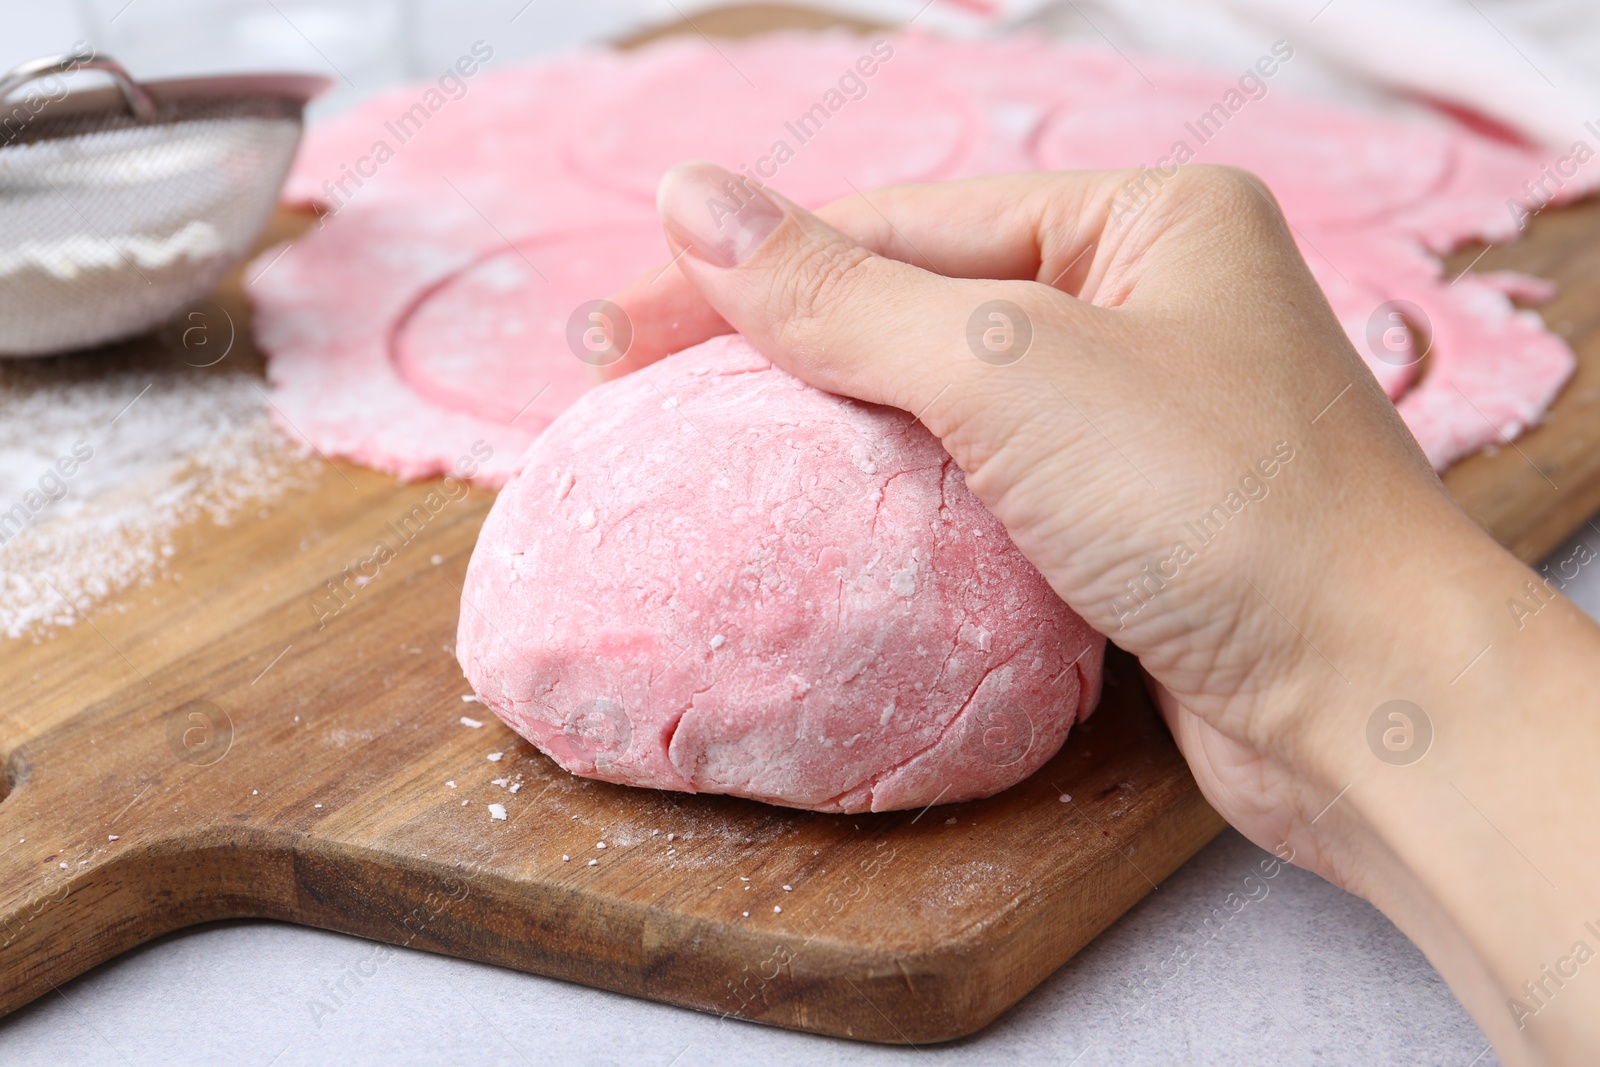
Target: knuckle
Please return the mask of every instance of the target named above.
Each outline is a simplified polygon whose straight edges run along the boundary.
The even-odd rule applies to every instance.
[[[1174,201],[1189,210],[1197,210],[1226,221],[1248,221],[1281,214],[1278,205],[1265,183],[1254,173],[1239,167],[1217,164],[1194,164],[1182,168],[1171,184]]]
[[[788,343],[799,348],[813,347],[827,332],[832,320],[853,302],[853,298],[869,281],[875,257],[864,248],[834,247],[814,251],[797,258],[784,268],[777,282],[778,306],[783,309],[783,332]]]

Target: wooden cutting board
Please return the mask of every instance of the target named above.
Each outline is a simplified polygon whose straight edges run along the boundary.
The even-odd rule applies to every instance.
[[[1103,705],[1042,771],[1005,794],[980,802],[864,817],[805,814],[737,800],[635,790],[571,778],[472,703],[451,652],[464,568],[492,495],[478,490],[446,506],[333,618],[320,620],[310,599],[435,487],[318,461],[309,485],[226,527],[202,522],[181,533],[172,576],[113,598],[47,639],[8,641],[0,658],[0,751],[7,755],[8,794],[0,805],[0,1012],[11,1011],[95,964],[174,928],[225,917],[266,916],[495,963],[681,1005],[788,1027],[877,1041],[922,1044],[970,1034],[1011,1005],[1160,882],[1223,827],[1199,793],[1143,692],[1134,663],[1113,651]],[[1565,291],[1543,313],[1577,348],[1584,364],[1546,424],[1509,448],[1459,464],[1446,481],[1475,518],[1526,560],[1540,558],[1600,505],[1600,204],[1543,214],[1523,245],[1486,254],[1480,269],[1522,268],[1562,281]],[[154,375],[260,374],[236,277],[217,296],[239,329],[235,350],[219,368],[189,369],[152,341],[34,366],[30,373],[81,379],[132,366]],[[295,232],[305,221],[281,217],[267,241]]]

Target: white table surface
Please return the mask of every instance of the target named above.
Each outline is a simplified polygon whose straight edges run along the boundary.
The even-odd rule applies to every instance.
[[[971,1039],[932,1048],[889,1048],[776,1030],[475,963],[399,948],[346,996],[329,992],[344,973],[373,971],[374,944],[357,938],[271,922],[232,922],[179,932],[113,960],[0,1021],[0,1064],[88,1067],[195,1063],[287,1067],[316,1064],[617,1064],[686,1067],[764,1063],[792,1065],[1045,1063],[1078,1067],[1155,1064],[1429,1064],[1482,1067],[1498,1062],[1483,1036],[1424,957],[1377,910],[1304,871],[1287,867],[1261,891],[1243,883],[1267,854],[1228,830],[1001,1019]],[[1589,613],[1600,618],[1600,571],[1590,567],[1565,591]],[[1223,902],[1235,891],[1258,897],[1229,919]],[[1600,522],[1585,527],[1580,538],[1600,553]],[[1550,558],[1570,558],[1571,543]]]

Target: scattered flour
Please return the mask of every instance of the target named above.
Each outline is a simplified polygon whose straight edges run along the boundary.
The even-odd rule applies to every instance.
[[[0,368],[0,635],[40,639],[52,627],[68,625],[108,597],[168,574],[181,581],[173,538],[179,527],[205,516],[221,526],[314,476],[312,465],[267,424],[260,380],[243,369],[219,366],[203,369],[127,366],[127,360],[110,355],[9,362]]]

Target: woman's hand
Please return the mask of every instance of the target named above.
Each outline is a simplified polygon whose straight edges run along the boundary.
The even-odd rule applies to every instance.
[[[1268,193],[1242,171],[1200,167],[1185,169],[1139,213],[1120,209],[1126,173],[1020,175],[884,191],[832,204],[817,218],[711,165],[687,164],[666,177],[660,203],[678,268],[635,283],[615,298],[633,317],[635,346],[613,375],[733,328],[784,368],[825,389],[916,412],[967,473],[969,483],[1065,601],[1142,662],[1209,799],[1256,841],[1270,848],[1290,839],[1301,814],[1309,821],[1326,796],[1277,796],[1280,750],[1299,741],[1302,686],[1340,684],[1339,672],[1301,635],[1326,632],[1321,593],[1374,567],[1373,551],[1404,558],[1429,546],[1372,537],[1399,522],[1461,524],[1430,468],[1323,300]],[[1303,840],[1293,843],[1302,860],[1343,881]]]
[[[719,333],[737,329],[773,361],[818,387],[913,412],[938,436],[1021,549],[1076,611],[1141,661],[1172,731],[1208,800],[1250,838],[1373,900],[1425,948],[1506,1055],[1596,1050],[1600,986],[1539,1013],[1545,1041],[1534,1043],[1504,1001],[1542,961],[1568,954],[1586,899],[1556,891],[1526,922],[1505,911],[1507,893],[1543,901],[1559,870],[1571,886],[1600,885],[1591,797],[1543,819],[1534,792],[1589,779],[1600,745],[1578,659],[1600,653],[1595,630],[1565,605],[1550,614],[1544,643],[1511,641],[1503,600],[1531,576],[1458,511],[1326,304],[1271,197],[1249,174],[1191,165],[1132,207],[1124,192],[1133,172],[1033,174],[889,189],[835,203],[814,215],[711,164],[686,164],[664,177],[658,201],[677,267],[639,279],[614,298],[633,319],[634,348],[604,373],[613,377]],[[1586,859],[1548,855],[1536,878],[1510,858],[1461,783],[1531,841],[1579,835]],[[1526,766],[1507,760],[1494,712],[1509,698],[1518,704]],[[1497,868],[1476,893],[1461,888],[1486,862]],[[1404,722],[1383,717],[1390,700],[1406,700]],[[1497,640],[1509,651],[1480,664]]]

